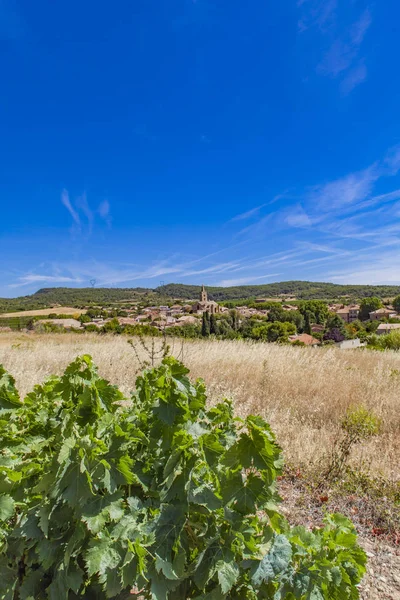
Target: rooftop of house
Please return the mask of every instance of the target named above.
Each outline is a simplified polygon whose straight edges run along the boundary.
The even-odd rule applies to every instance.
[[[304,334],[293,335],[289,336],[289,341],[292,343],[298,341],[308,346],[312,346],[321,344],[321,342],[317,339],[310,335],[306,333],[302,333]]]
[[[360,306],[358,305],[348,305],[350,306],[345,306],[336,310],[336,313],[339,314],[346,314],[350,312],[351,311],[358,311],[360,310]]]
[[[381,331],[392,330],[400,329],[400,323],[382,323],[378,326],[377,331]]]

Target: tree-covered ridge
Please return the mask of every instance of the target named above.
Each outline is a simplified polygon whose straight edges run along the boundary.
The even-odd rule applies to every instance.
[[[355,299],[360,299],[371,296],[378,296],[382,298],[397,296],[400,292],[400,286],[394,286],[384,285],[380,286],[364,285],[344,285],[320,282],[293,281],[266,284],[226,287],[220,287],[208,286],[207,290],[209,298],[216,301],[222,301],[255,298],[268,298],[290,296],[300,300],[322,299],[331,300],[342,298]],[[165,295],[178,298],[194,298],[199,296],[201,286],[181,284],[168,284],[155,289]]]
[[[84,306],[92,304],[106,305],[123,301],[131,302],[139,300],[144,297],[159,296],[159,294],[155,294],[153,290],[142,288],[74,288],[61,287],[59,288],[43,288],[31,295],[14,298],[0,298],[0,312],[6,312],[38,309],[50,307],[54,305],[71,306]]]
[[[100,305],[104,306],[119,302],[143,302],[159,304],[175,298],[185,300],[198,298],[202,286],[171,283],[154,289],[146,288],[103,288],[99,287],[79,288],[44,288],[31,295],[15,298],[0,298],[0,312],[6,312],[45,308],[57,304],[77,307],[91,305]],[[209,298],[219,302],[233,300],[264,298],[277,298],[294,297],[299,300],[321,299],[328,300],[346,299],[350,301],[372,296],[383,298],[398,296],[400,292],[400,286],[343,285],[320,282],[294,281],[267,284],[227,287],[207,287]]]
[[[211,409],[206,406],[206,391],[202,381],[190,382],[187,369],[175,359],[167,357],[160,366],[146,371],[137,379],[135,391],[129,404],[118,389],[100,377],[89,355],[76,359],[61,377],[52,377],[21,400],[12,377],[0,367],[0,599],[5,600],[67,600],[112,598],[122,600],[140,596],[148,600],[236,600],[245,599],[308,600],[356,600],[359,596],[357,586],[365,570],[366,555],[357,545],[353,525],[341,515],[326,515],[324,527],[312,530],[301,527],[291,528],[279,512],[275,481],[282,467],[282,453],[268,424],[261,417],[234,418],[231,403],[226,400]]]

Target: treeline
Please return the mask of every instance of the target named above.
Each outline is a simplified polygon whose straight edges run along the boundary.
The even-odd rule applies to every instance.
[[[171,283],[154,289],[142,288],[69,288],[65,287],[55,288],[44,288],[32,295],[15,298],[0,298],[0,312],[8,312],[46,308],[56,304],[77,307],[83,307],[91,305],[98,305],[105,306],[125,302],[141,302],[147,304],[157,304],[170,303],[174,298],[184,300],[198,298],[202,286]],[[343,285],[319,282],[296,281],[290,281],[259,285],[255,285],[228,287],[207,287],[209,298],[218,302],[235,302],[239,305],[254,302],[258,299],[276,298],[282,301],[292,296],[298,300],[324,300],[331,301],[338,300],[346,302],[361,300],[366,297],[375,296],[382,298],[389,298],[400,294],[400,286]]]
[[[209,298],[218,302],[233,300],[254,300],[258,298],[267,298],[291,296],[301,300],[321,299],[326,300],[337,300],[341,299],[356,300],[371,296],[378,296],[382,298],[397,296],[400,292],[400,286],[393,286],[383,285],[379,286],[365,285],[343,285],[330,283],[299,281],[287,281],[268,284],[227,287],[207,287]],[[201,286],[171,283],[157,288],[154,290],[166,296],[185,299],[190,298],[197,298],[201,290]]]

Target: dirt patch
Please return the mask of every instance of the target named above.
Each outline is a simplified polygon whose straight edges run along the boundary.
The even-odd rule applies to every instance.
[[[301,525],[311,528],[321,525],[325,512],[340,512],[351,518],[356,527],[359,537],[359,543],[368,556],[367,571],[359,587],[361,600],[400,600],[400,546],[395,536],[382,536],[374,534],[374,528],[359,510],[357,504],[357,499],[349,496],[335,497],[332,501],[322,502],[316,497],[315,498],[301,481],[296,482],[291,479],[283,478],[280,483],[280,493],[284,501],[280,507],[281,511],[292,525]],[[368,513],[368,506],[364,509]]]

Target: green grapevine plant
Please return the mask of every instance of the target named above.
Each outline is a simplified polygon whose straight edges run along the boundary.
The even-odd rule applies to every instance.
[[[324,527],[311,531],[302,527],[291,528],[278,511],[276,479],[282,468],[282,453],[268,424],[259,417],[235,418],[228,399],[211,409],[206,406],[206,391],[202,380],[191,384],[186,367],[172,357],[165,357],[161,365],[139,375],[131,400],[99,376],[90,356],[77,357],[61,377],[51,377],[21,400],[12,377],[0,366],[0,596],[2,600],[139,598],[155,600],[176,600],[197,599],[350,600],[359,598],[357,586],[365,570],[365,554],[356,544],[356,535],[351,522],[339,515],[326,515]]]

